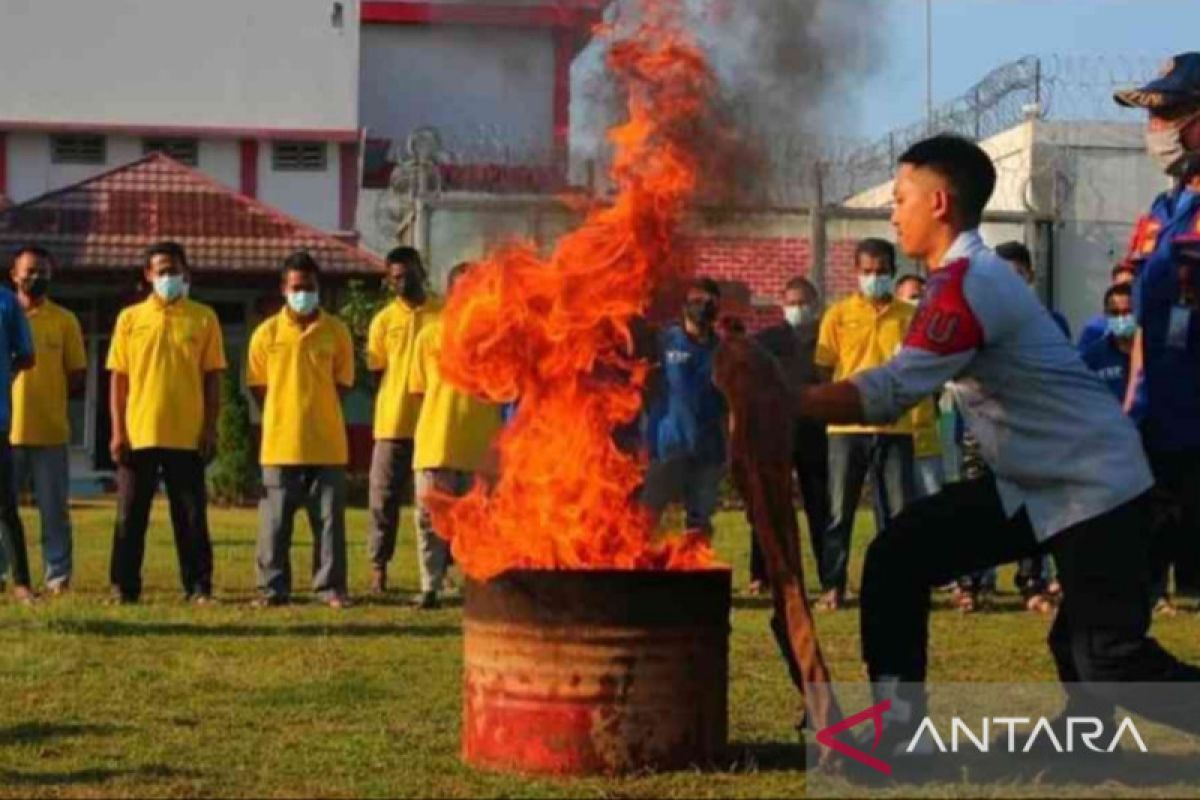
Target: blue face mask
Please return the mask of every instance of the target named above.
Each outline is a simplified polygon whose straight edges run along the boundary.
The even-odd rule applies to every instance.
[[[869,300],[881,300],[890,296],[893,292],[894,278],[889,275],[860,275],[858,280],[861,293]]]
[[[153,288],[158,297],[167,303],[172,302],[184,295],[184,278],[180,275],[161,275],[155,277],[153,281]]]
[[[307,316],[313,313],[319,306],[319,291],[294,291],[287,293],[287,302],[292,311],[301,316]]]
[[[1132,314],[1107,316],[1107,329],[1108,333],[1116,338],[1123,339],[1131,339],[1135,336],[1138,325],[1135,318]]]

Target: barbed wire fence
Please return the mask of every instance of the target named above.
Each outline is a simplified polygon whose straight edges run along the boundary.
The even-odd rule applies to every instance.
[[[975,140],[985,140],[1031,119],[1068,122],[1140,123],[1140,118],[1112,102],[1113,90],[1142,83],[1157,73],[1158,65],[1152,58],[1137,56],[1026,56],[992,71],[961,95],[935,109],[932,117],[892,131],[873,141],[828,139],[813,134],[772,132],[768,125],[749,126],[772,167],[760,201],[767,205],[798,206],[818,201],[836,202],[889,180],[899,155],[910,145],[934,132],[953,132]]]

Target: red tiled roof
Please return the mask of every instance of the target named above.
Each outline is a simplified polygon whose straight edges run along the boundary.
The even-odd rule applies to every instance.
[[[375,273],[385,269],[382,260],[262,203],[231,190],[207,176],[158,152],[139,160],[0,212],[0,249],[25,244],[41,245],[52,252],[63,270],[107,270],[136,268],[142,264],[144,249],[155,241],[174,240],[185,246],[190,267],[198,272],[274,273],[288,254],[301,248],[310,251],[327,272],[345,274]]]

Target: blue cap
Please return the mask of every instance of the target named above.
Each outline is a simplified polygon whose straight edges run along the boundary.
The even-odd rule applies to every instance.
[[[1182,105],[1200,104],[1200,52],[1190,52],[1178,55],[1168,61],[1160,73],[1159,77],[1140,88],[1120,91],[1114,94],[1115,101],[1120,105],[1151,110],[1170,108]]]

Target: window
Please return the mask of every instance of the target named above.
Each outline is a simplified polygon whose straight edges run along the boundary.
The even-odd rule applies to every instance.
[[[148,154],[155,152],[160,152],[182,163],[193,167],[198,165],[198,140],[190,138],[169,138],[157,137],[143,139],[143,153]]]
[[[50,136],[51,156],[52,163],[61,164],[104,164],[106,160],[106,139],[103,135],[80,134],[70,134],[68,135],[54,135]]]
[[[327,162],[326,151],[326,144],[322,142],[295,142],[279,141],[273,143],[272,156],[272,168],[277,171],[325,171]]]

